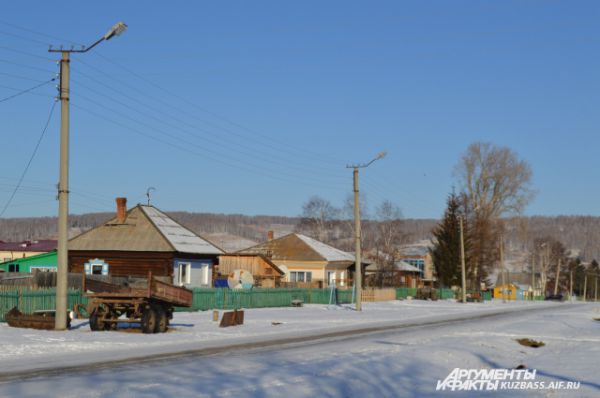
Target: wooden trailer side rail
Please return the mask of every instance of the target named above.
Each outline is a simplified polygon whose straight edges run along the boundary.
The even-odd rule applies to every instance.
[[[152,298],[170,303],[177,306],[191,307],[193,299],[193,292],[185,288],[172,285],[153,278],[150,273],[149,278],[148,294]]]
[[[143,298],[159,300],[176,306],[191,307],[193,299],[193,293],[184,287],[180,287],[155,279],[150,272],[148,276],[147,288],[133,288],[125,286],[121,286],[101,281],[86,278],[85,273],[83,276],[83,287],[84,295],[88,297],[111,299],[122,298]],[[89,289],[94,293],[86,293]]]

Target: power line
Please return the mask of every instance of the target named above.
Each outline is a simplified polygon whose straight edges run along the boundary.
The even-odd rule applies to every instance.
[[[331,155],[326,156],[290,146],[288,143],[274,139],[233,121],[228,118],[206,109],[191,101],[159,85],[155,82],[142,76],[134,71],[97,52],[95,54],[110,63],[124,70],[138,79],[201,111],[233,126],[250,133],[261,137],[266,141],[263,145],[268,146],[276,150],[287,150],[288,153],[294,153],[296,157],[301,155],[319,162],[337,166],[344,163],[340,160],[331,160]],[[1,24],[43,37],[68,42],[75,45],[82,45],[77,42],[45,33],[12,23],[6,21],[0,20]],[[81,60],[80,62],[110,78],[140,93],[146,97],[153,97],[136,89],[130,85]],[[243,139],[249,139],[246,135],[240,134],[208,121],[202,119],[202,122],[209,124],[216,128]],[[15,34],[0,31],[2,33],[37,43],[46,44],[46,43],[33,39]],[[182,110],[162,100],[155,99],[163,104],[171,107],[181,112]],[[279,147],[271,144],[278,141]],[[26,53],[24,54],[38,57],[37,55]]]
[[[252,143],[257,143],[275,150],[287,152],[296,156],[303,156],[322,163],[338,166],[344,161],[328,160],[332,155],[324,155],[311,152],[291,146],[288,142],[279,141],[273,138],[257,132],[241,125],[202,107],[160,86],[152,80],[147,79],[97,52],[96,55],[119,67],[148,84],[201,111],[207,114],[231,125],[254,135],[251,139],[246,135],[229,129],[211,121],[200,118],[194,113],[189,112],[159,97],[158,98],[140,90],[130,84],[118,79],[98,68],[84,61],[80,60],[78,61],[90,68],[95,70],[122,85],[126,86],[147,98],[151,98],[165,106],[187,115],[190,117],[207,124],[219,130],[248,141]],[[256,136],[263,138],[259,140]]]
[[[239,147],[243,149],[234,150],[246,159],[255,158],[258,151],[253,151],[249,148],[238,141],[228,141],[225,146],[222,138],[213,138],[213,134],[199,136],[195,133],[198,131],[211,133],[208,131],[171,116],[173,118],[191,130],[189,131],[176,124],[170,122],[161,117],[156,116],[162,114],[169,115],[156,108],[150,107],[154,112],[148,113],[135,108],[115,98],[114,96],[105,94],[77,81],[78,85],[91,91],[96,94],[109,99],[113,102],[117,103],[124,107],[167,126],[175,131],[180,131],[194,138],[199,138],[225,150],[227,154],[233,150],[233,147]],[[333,174],[331,170],[315,167],[312,168],[294,164],[289,157],[285,158],[276,154],[264,153],[264,157],[259,158],[264,162],[273,164],[280,167],[321,175],[327,174],[331,178],[340,179],[342,175],[341,171]],[[78,93],[80,97],[95,104],[118,114],[120,113],[104,106],[104,105]],[[144,125],[149,128],[158,131],[162,131],[155,127],[134,119],[127,115],[125,118]],[[132,98],[135,102],[140,102]]]
[[[1,218],[5,213],[11,203],[17,192],[36,154],[47,129],[49,125],[57,102],[54,101],[51,108],[50,112],[44,127],[40,136],[37,142],[33,152],[16,186],[4,207],[0,213]]]
[[[56,71],[49,70],[24,64],[15,62],[10,60],[2,59],[0,59],[0,63],[1,62],[30,69],[44,72],[49,73],[56,73]]]
[[[252,169],[256,172],[259,172],[262,176],[288,183],[290,182],[290,178],[282,178],[282,176],[267,172],[258,166],[251,164],[239,162],[234,160],[233,163],[226,161],[218,154],[214,156],[206,152],[213,152],[205,150],[201,153],[193,150],[188,146],[179,145],[164,139],[147,133],[118,121],[109,118],[94,111],[81,106],[72,102],[71,106],[77,108],[118,126],[142,136],[191,154],[212,160],[234,169],[238,171],[242,171],[250,173]],[[327,182],[320,183],[311,181],[303,180],[303,178],[296,175],[289,175],[293,180],[302,181],[306,185],[310,185],[321,188],[325,188],[333,190],[337,189]],[[173,138],[179,142],[181,139],[174,137],[169,133],[158,131],[163,135]],[[190,146],[197,146],[194,143]],[[98,105],[104,108],[106,106]],[[232,164],[237,162],[237,165]]]
[[[79,43],[63,38],[51,35],[41,32],[34,30],[2,20],[0,20],[0,23],[29,33],[32,33],[39,36],[46,37],[56,40],[68,42],[75,45],[84,45],[80,43]],[[30,40],[34,40],[32,39],[27,39]]]
[[[24,40],[32,42],[38,44],[40,44],[45,46],[49,46],[49,43],[40,41],[35,39],[28,38],[23,36],[8,32],[4,31],[0,31],[0,34],[4,34],[5,35],[15,37]]]
[[[23,51],[19,49],[15,49],[10,47],[4,46],[0,46],[0,49],[8,50],[9,51],[20,54],[25,55],[32,57],[49,61],[55,61],[55,59],[43,56],[37,54],[33,54],[28,52]]]
[[[5,98],[1,99],[0,98],[0,103],[4,102],[21,95],[27,93],[36,89],[52,82],[56,80],[56,78],[53,78],[49,80],[39,84],[35,86],[22,91]]]
[[[10,73],[0,72],[0,75],[6,76],[18,79],[36,82],[39,83],[40,83],[47,82],[42,80],[31,78],[26,76],[16,75]]]

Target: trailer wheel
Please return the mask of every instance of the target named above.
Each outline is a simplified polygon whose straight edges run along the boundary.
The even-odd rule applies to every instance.
[[[104,322],[101,320],[102,314],[100,309],[99,308],[95,308],[90,315],[89,320],[90,329],[93,331],[97,331],[104,330],[105,326]]]
[[[157,312],[151,307],[149,307],[143,310],[142,319],[141,325],[142,327],[142,332],[146,334],[155,333],[157,326]]]
[[[157,318],[156,325],[155,333],[163,333],[167,331],[168,327],[168,319],[166,311],[161,307],[156,307],[155,309]]]

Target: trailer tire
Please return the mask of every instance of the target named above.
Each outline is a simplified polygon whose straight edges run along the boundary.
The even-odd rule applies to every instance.
[[[155,333],[157,326],[157,313],[153,308],[149,307],[143,310],[141,326],[142,326],[142,332],[146,334]]]
[[[156,315],[156,326],[155,333],[165,333],[168,329],[168,317],[166,312],[164,308],[160,307],[156,307],[155,309]]]
[[[98,308],[97,308],[92,311],[92,312],[89,317],[89,321],[90,329],[93,331],[99,331],[104,330],[105,326],[104,321],[103,323],[100,319],[101,315],[99,312],[100,312]]]

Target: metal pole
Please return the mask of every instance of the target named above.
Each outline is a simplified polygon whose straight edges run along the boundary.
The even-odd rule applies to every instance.
[[[587,274],[585,274],[584,277],[584,288],[583,297],[583,301],[587,301],[586,297],[587,295]]]
[[[359,202],[359,172],[357,167],[354,167],[353,174],[354,203],[355,233],[355,275],[356,297],[356,311],[362,311],[362,285],[361,252],[361,226]]]
[[[557,268],[555,284],[554,289],[554,295],[557,295],[558,293],[558,286],[560,274],[561,259],[559,258],[557,262]]]
[[[67,291],[68,269],[68,205],[69,183],[68,179],[69,151],[69,100],[70,56],[69,51],[63,51],[60,63],[60,89],[61,111],[60,166],[60,176],[58,189],[59,209],[58,231],[57,264],[58,268],[57,273],[56,302],[55,325],[55,330],[65,330],[67,326]]]
[[[461,268],[462,290],[462,302],[466,304],[466,277],[465,254],[464,242],[463,221],[463,217],[461,216],[459,217],[460,225],[460,232],[461,254]]]

